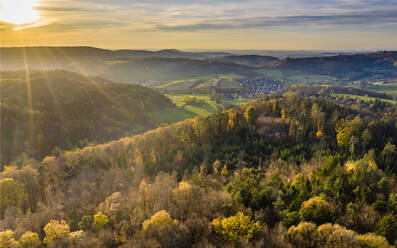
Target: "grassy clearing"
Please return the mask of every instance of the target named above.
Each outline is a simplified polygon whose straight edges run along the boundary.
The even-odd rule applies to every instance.
[[[191,83],[193,82],[202,81],[202,83],[195,87],[199,87],[202,84],[209,84],[209,80],[210,82],[215,76],[202,76],[204,77],[190,78],[180,80],[176,80],[168,82],[164,84],[157,86],[157,88],[164,89],[173,86],[181,84]]]
[[[228,100],[222,99],[220,103],[218,103],[214,100],[211,99],[210,95],[202,94],[169,94],[165,96],[170,98],[177,107],[155,112],[150,113],[149,116],[153,118],[156,122],[161,123],[167,124],[175,122],[184,120],[189,118],[193,118],[197,116],[207,116],[220,111],[224,110],[222,103],[228,103],[237,106],[244,105],[250,101],[246,99],[238,99]],[[185,103],[190,99],[192,99],[195,98],[202,103],[193,105]]]
[[[235,99],[226,101],[236,106],[240,106],[248,103],[249,102],[251,101],[249,99],[237,98]]]
[[[397,102],[397,101],[388,99],[385,99],[373,97],[363,96],[347,94],[342,94],[332,93],[331,96],[341,98],[346,98],[359,99],[365,101],[373,101],[377,100],[387,102],[394,104],[396,104]]]
[[[162,89],[164,89],[177,86],[181,89],[186,88],[190,88],[191,84],[195,82],[201,82],[194,87],[195,88],[200,88],[212,86],[215,80],[220,79],[227,79],[233,81],[238,79],[242,77],[241,76],[233,74],[228,74],[226,75],[214,75],[198,77],[194,78],[190,78],[179,80],[171,81],[157,86],[157,88]]]
[[[188,105],[184,107],[187,110],[197,115],[202,116],[207,116],[212,114],[216,112],[213,108],[209,107],[205,107],[197,106]]]
[[[336,80],[336,78],[334,77],[315,74],[305,73],[297,71],[288,70],[288,71],[284,70],[270,69],[261,69],[256,72],[260,73],[263,76],[276,80],[283,80],[290,84],[311,83],[319,83],[328,82]]]
[[[168,124],[175,122],[182,121],[186,119],[194,118],[198,115],[194,113],[189,111],[182,107],[174,107],[176,108],[171,108],[159,111],[149,113],[149,116],[154,119],[157,123]]]
[[[378,92],[383,92],[387,94],[391,95],[395,97],[397,97],[397,83],[390,83],[378,82],[369,83],[373,86],[372,89]]]

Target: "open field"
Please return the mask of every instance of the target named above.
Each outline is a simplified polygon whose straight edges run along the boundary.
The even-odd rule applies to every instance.
[[[397,101],[388,99],[385,99],[373,97],[363,96],[347,94],[342,94],[332,93],[331,96],[341,98],[346,98],[359,99],[365,101],[373,101],[377,100],[387,102],[394,104],[396,104],[397,102]]]
[[[371,90],[374,90],[378,92],[383,92],[387,94],[392,95],[392,96],[397,97],[397,83],[385,83],[382,81],[378,82],[376,82],[370,83],[371,87]]]
[[[171,108],[160,111],[153,112],[149,113],[149,116],[160,123],[162,123],[166,124],[180,121],[196,117],[197,115],[189,111],[182,107],[174,107],[176,108]]]
[[[161,89],[174,90],[197,89],[213,86],[220,88],[234,88],[239,87],[237,81],[244,78],[240,75],[234,74],[226,74],[222,75],[214,75],[190,78],[165,82],[161,84],[156,86],[156,88]],[[265,78],[271,80],[279,80],[283,81],[287,84],[298,84],[309,83],[307,84],[316,83],[327,84],[336,80],[338,80],[335,77],[320,75],[297,71],[289,70],[267,69],[259,69],[255,71],[259,74],[255,79]]]
[[[191,88],[192,84],[194,87],[197,87],[202,84],[210,84],[210,81],[216,76],[203,76],[205,77],[189,78],[180,80],[176,80],[168,82],[165,83],[158,86],[157,87],[157,88],[162,89],[173,89],[177,88],[180,89],[187,88]],[[199,83],[197,85],[193,85],[193,84],[197,82]]]
[[[202,88],[207,87],[213,86],[224,87],[228,88],[231,87],[236,87],[236,83],[235,80],[242,78],[241,76],[232,74],[228,74],[226,75],[217,75],[198,77],[194,78],[190,78],[179,80],[170,81],[160,85],[156,86],[156,88],[161,89],[177,90],[186,89]]]
[[[218,102],[212,100],[210,95],[204,94],[168,94],[167,96],[172,100],[176,107],[160,111],[152,112],[148,115],[153,118],[160,123],[170,123],[184,120],[189,118],[193,118],[197,116],[207,116],[214,113],[225,110],[224,104],[232,105],[237,106],[245,104],[250,101],[247,99],[237,99],[229,100],[223,99]]]
[[[256,72],[260,73],[263,77],[271,78],[269,79],[276,80],[283,80],[287,83],[290,84],[311,83],[322,83],[331,82],[337,79],[334,77],[314,74],[297,71],[289,70],[267,69],[261,69]]]

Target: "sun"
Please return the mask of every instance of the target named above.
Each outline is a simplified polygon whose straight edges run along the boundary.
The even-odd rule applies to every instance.
[[[17,25],[32,23],[38,20],[39,16],[36,10],[33,8],[37,6],[37,0],[0,0],[0,21]]]

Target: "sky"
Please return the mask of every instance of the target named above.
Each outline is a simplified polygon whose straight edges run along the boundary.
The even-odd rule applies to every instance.
[[[78,46],[83,45],[114,49],[167,49],[171,48],[189,50],[195,49],[210,50],[379,50],[397,50],[397,0],[245,0],[147,0],[143,1],[129,0],[0,0],[0,46]]]

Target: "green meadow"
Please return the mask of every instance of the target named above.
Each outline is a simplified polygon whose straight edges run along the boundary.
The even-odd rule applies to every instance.
[[[230,100],[222,99],[218,102],[212,99],[210,95],[206,94],[169,94],[165,96],[170,98],[176,106],[168,109],[154,112],[152,112],[148,115],[153,118],[160,123],[168,124],[174,122],[180,121],[198,116],[207,116],[217,112],[225,110],[224,104],[232,105],[237,106],[245,104],[250,101],[247,99],[236,99]],[[192,104],[193,99],[198,103]]]
[[[348,94],[342,94],[332,93],[331,96],[341,98],[346,98],[359,99],[365,101],[373,101],[377,100],[387,102],[394,104],[396,104],[397,102],[397,101],[388,99],[377,98],[375,97],[363,96]]]
[[[397,97],[397,83],[385,83],[382,81],[378,82],[374,82],[370,83],[373,89],[374,90],[379,92],[383,92],[387,94],[391,95],[395,97]]]

